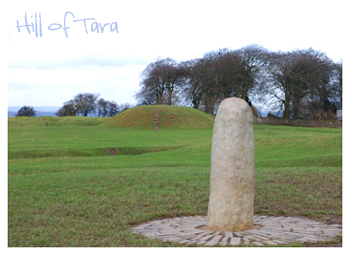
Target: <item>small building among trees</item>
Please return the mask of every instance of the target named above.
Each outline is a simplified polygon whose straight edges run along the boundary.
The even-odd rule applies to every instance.
[[[338,121],[342,121],[342,103],[340,102],[335,102],[334,105],[335,103],[336,111],[336,118]]]

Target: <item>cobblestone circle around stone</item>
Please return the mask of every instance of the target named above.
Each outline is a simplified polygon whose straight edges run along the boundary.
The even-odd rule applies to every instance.
[[[150,239],[158,239],[164,241],[176,242],[182,244],[199,244],[207,246],[212,246],[218,244],[225,246],[235,246],[241,243],[246,244],[259,246],[298,243],[325,241],[329,241],[342,234],[342,225],[336,224],[328,225],[318,221],[303,218],[289,217],[254,216],[254,229],[234,232],[228,231],[208,231],[204,229],[207,221],[207,216],[189,216],[187,217],[182,217],[152,221],[133,227],[130,231],[135,234],[141,234]]]

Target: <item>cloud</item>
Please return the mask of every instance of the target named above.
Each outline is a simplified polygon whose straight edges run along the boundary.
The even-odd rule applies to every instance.
[[[8,69],[27,69],[48,70],[69,69],[67,68],[76,69],[90,67],[122,67],[135,65],[140,66],[144,66],[148,64],[153,61],[145,57],[127,56],[106,55],[100,54],[89,54],[91,55],[80,56],[69,58],[52,60],[36,60],[28,59],[12,61],[8,61]]]
[[[85,92],[100,93],[100,97],[120,103],[126,103],[124,102],[134,103],[133,95],[139,88],[139,74],[144,68],[144,66],[129,65],[121,67],[109,67],[99,68],[95,67],[87,68],[90,70],[74,69],[44,70],[37,69],[33,70],[27,69],[10,69],[8,73],[8,105],[20,105],[27,104],[36,106],[61,105],[66,101],[72,99],[74,95]]]

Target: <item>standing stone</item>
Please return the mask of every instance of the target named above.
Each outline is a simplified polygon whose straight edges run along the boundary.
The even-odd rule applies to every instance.
[[[228,98],[223,100],[220,106],[215,119],[213,133],[211,157],[210,192],[206,230],[237,231],[255,228],[253,224],[255,184],[255,149],[253,127],[253,118],[251,110],[246,101],[239,98]]]

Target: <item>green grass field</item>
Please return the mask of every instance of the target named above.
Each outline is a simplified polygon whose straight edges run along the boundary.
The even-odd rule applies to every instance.
[[[9,118],[8,137],[8,246],[81,246],[85,247],[98,246],[134,246],[138,247],[159,246],[189,246],[149,239],[139,235],[131,234],[130,229],[133,225],[156,219],[190,215],[206,215],[209,197],[210,159],[212,128],[198,130],[164,129],[160,126],[160,130],[120,128],[111,125],[113,118],[96,118],[68,117],[58,118],[42,117],[40,118]],[[342,217],[342,130],[336,129],[292,127],[280,126],[254,125],[256,149],[256,183],[255,214],[267,215],[304,216],[323,221],[331,221]],[[117,152],[118,156],[110,156],[107,148],[114,148]],[[333,242],[341,244],[341,238]]]

